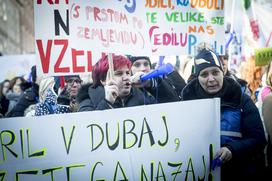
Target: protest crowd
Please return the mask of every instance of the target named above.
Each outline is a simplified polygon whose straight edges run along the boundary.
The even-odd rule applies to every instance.
[[[92,81],[83,83],[79,75],[59,76],[42,78],[37,76],[36,71],[36,66],[31,67],[31,73],[27,79],[23,77],[15,77],[11,80],[5,80],[1,82],[1,118],[24,116],[41,116],[45,115],[111,109],[143,105],[165,103],[170,102],[217,97],[221,98],[222,103],[221,111],[228,110],[225,116],[231,116],[230,112],[234,111],[239,115],[235,123],[241,126],[239,129],[226,126],[224,130],[238,131],[239,135],[244,135],[232,138],[227,135],[221,137],[222,148],[218,153],[219,157],[222,161],[222,170],[226,169],[227,171],[225,176],[227,180],[233,177],[230,173],[240,174],[241,178],[259,178],[267,171],[271,170],[271,161],[272,157],[270,137],[271,131],[271,115],[272,79],[271,62],[266,67],[265,81],[252,91],[246,80],[239,78],[228,69],[227,65],[224,61],[228,59],[227,54],[223,56],[218,56],[211,50],[204,47],[194,59],[195,72],[190,75],[190,79],[184,80],[177,67],[173,68],[167,75],[155,77],[149,79],[145,81],[141,81],[140,77],[153,70],[149,57],[143,56],[129,56],[113,55],[113,65],[114,69],[112,77],[109,76],[108,70],[109,66],[108,61],[108,56],[103,57],[94,65],[92,75]],[[265,106],[262,110],[263,102],[267,102]],[[239,169],[245,168],[243,174]],[[229,119],[224,117],[226,123]],[[248,160],[240,161],[246,158],[250,158]],[[242,153],[248,156],[242,157]],[[244,163],[242,166],[237,163]],[[235,170],[239,172],[236,173],[232,172]],[[205,63],[197,61],[207,61]],[[235,165],[238,168],[233,169]],[[270,116],[262,114],[269,114]]]
[[[121,55],[116,53],[102,54],[92,67],[91,78],[86,79],[80,74],[45,76],[37,74],[37,65],[33,65],[27,75],[17,76],[10,79],[1,80],[0,91],[0,120],[9,121],[9,118],[46,116],[56,114],[72,114],[76,112],[82,112],[115,109],[121,112],[123,108],[129,107],[187,101],[198,99],[220,98],[220,108],[221,116],[220,125],[221,129],[220,142],[220,149],[216,151],[213,168],[221,167],[221,180],[225,181],[234,180],[271,180],[272,176],[272,70],[272,57],[262,65],[258,65],[258,61],[263,61],[260,57],[252,55],[243,60],[237,69],[230,68],[231,52],[227,47],[223,54],[218,54],[209,42],[205,42],[198,45],[195,55],[176,56],[172,64],[161,61],[153,62],[151,57],[144,55],[129,55],[125,53]]]

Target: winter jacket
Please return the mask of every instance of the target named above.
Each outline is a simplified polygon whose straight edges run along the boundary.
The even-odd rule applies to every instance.
[[[221,171],[221,180],[250,180],[254,179],[261,178],[264,168],[264,155],[263,153],[266,142],[263,125],[257,108],[253,102],[248,95],[242,93],[240,85],[234,80],[228,77],[224,77],[223,87],[219,92],[214,95],[207,94],[203,89],[196,78],[187,85],[182,92],[182,100],[189,100],[211,98],[217,97],[221,98],[221,112],[227,106],[238,108],[241,104],[241,109],[240,130],[242,137],[225,143],[220,146],[226,146],[232,153],[232,159],[223,165]]]
[[[7,96],[2,95],[4,96],[0,97],[0,114],[4,115],[3,116],[7,113],[9,105],[9,100],[5,97]]]
[[[158,77],[160,78],[151,79],[152,84],[151,87],[145,88],[141,88],[142,91],[147,91],[154,97],[155,97],[157,103],[163,103],[180,101],[181,100],[181,96],[180,95],[182,90],[185,86],[186,84],[184,80],[179,74],[178,72],[174,71],[173,72],[169,74],[163,78]]]
[[[241,139],[242,135],[241,130],[241,116],[242,110],[239,105],[239,107],[233,107],[226,105],[225,106],[221,108],[221,145],[223,145],[227,143],[232,141]]]
[[[39,97],[39,95],[38,90],[39,92],[39,87],[38,85],[34,83],[32,86],[25,91],[24,92],[21,96],[19,100],[15,106],[7,115],[7,117],[15,117],[24,116],[24,113],[25,109],[29,107],[30,105],[38,103]]]
[[[6,97],[9,101],[9,105],[7,113],[8,115],[9,113],[15,106],[18,102],[22,94],[20,93],[15,93],[11,91],[8,91],[6,95]]]
[[[47,93],[44,102],[40,103],[39,102],[36,106],[35,112],[35,116],[39,116],[53,114],[57,114],[70,113],[69,105],[61,105],[57,104],[57,96],[53,89],[54,88],[51,88],[47,90]]]

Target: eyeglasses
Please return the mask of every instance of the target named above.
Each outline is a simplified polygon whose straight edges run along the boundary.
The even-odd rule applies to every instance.
[[[74,83],[79,84],[83,83],[82,82],[82,80],[78,79],[69,79],[65,82],[69,85],[73,85]]]

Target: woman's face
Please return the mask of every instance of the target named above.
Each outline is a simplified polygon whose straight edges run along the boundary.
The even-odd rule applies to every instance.
[[[209,94],[215,94],[221,90],[223,85],[223,72],[217,67],[209,67],[200,71],[198,78],[200,84],[203,89]]]
[[[18,85],[22,84],[22,80],[18,78],[18,80],[17,78],[15,84]]]
[[[22,91],[21,86],[20,88],[20,84],[18,85],[19,84],[15,84],[12,89],[13,92],[16,93],[21,93]]]
[[[15,83],[12,89],[13,92],[16,93],[21,93],[22,91],[20,85],[22,84],[22,80],[18,78]]]
[[[144,59],[140,59],[138,60],[137,60],[133,63],[131,68],[132,74],[135,74],[137,72],[142,72],[146,73],[149,72],[151,67],[150,68],[150,64],[148,60]]]
[[[116,81],[118,89],[118,94],[121,98],[126,96],[130,93],[131,89],[130,78],[131,74],[130,70],[127,66],[123,66],[116,70],[114,70],[114,80]]]

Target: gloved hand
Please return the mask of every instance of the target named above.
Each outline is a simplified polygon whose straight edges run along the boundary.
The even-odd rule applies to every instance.
[[[140,76],[145,74],[146,73],[139,71],[141,72],[136,72],[135,74],[130,77],[130,80],[132,84],[137,84],[141,83]]]
[[[232,155],[232,154],[230,150],[226,147],[221,147],[219,151],[216,153],[215,158],[213,161],[212,166],[213,171],[216,168],[214,167],[221,166],[221,164],[222,164],[229,161],[230,159],[231,161]]]
[[[141,72],[136,72],[135,74],[130,77],[131,84],[136,87],[143,87],[147,86],[148,83],[149,85],[150,80],[147,80],[143,82],[140,80],[140,77],[146,73],[139,71]]]
[[[228,161],[232,158],[232,154],[230,150],[226,147],[221,147],[219,151],[216,153],[216,157],[220,156],[218,157],[221,159],[222,163],[224,163]]]

